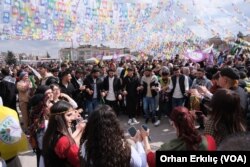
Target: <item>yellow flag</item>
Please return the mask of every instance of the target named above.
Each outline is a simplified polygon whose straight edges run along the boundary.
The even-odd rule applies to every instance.
[[[0,153],[1,157],[5,160],[7,160],[14,157],[15,156],[20,152],[27,151],[28,149],[28,141],[26,136],[23,132],[20,125],[18,117],[16,111],[13,110],[9,108],[2,106],[0,106]]]

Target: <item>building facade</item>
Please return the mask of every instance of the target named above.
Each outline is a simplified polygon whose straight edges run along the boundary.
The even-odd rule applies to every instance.
[[[123,54],[130,53],[130,50],[127,48],[111,48],[103,45],[99,46],[85,45],[81,45],[77,48],[63,48],[59,50],[59,56],[64,62],[64,60],[81,61],[85,61],[86,59],[93,58],[99,58],[99,59],[103,56],[111,56]]]

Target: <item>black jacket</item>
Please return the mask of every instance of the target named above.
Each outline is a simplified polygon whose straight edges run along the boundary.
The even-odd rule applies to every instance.
[[[121,92],[121,80],[119,78],[115,77],[114,76],[113,84],[113,88],[115,95],[116,99],[118,96]],[[104,78],[103,85],[102,89],[105,91],[108,91],[109,89],[109,78],[108,76]]]
[[[80,87],[80,86],[77,81],[77,78],[73,76],[72,75],[71,83],[73,84],[74,88],[78,90]]]
[[[64,93],[68,95],[75,100],[76,99],[75,92],[76,94],[76,90],[71,82],[70,81],[67,87],[67,89],[61,82],[59,85],[60,88],[62,93]]]
[[[238,94],[240,98],[240,104],[242,108],[246,113],[247,109],[246,111],[247,107],[247,94],[244,90],[244,89],[238,86],[237,88],[230,88],[230,89]]]
[[[140,86],[140,82],[138,77],[134,75],[133,77],[126,76],[123,80],[122,89],[127,91],[128,95],[127,93],[127,99],[134,100],[136,100],[138,96],[138,94],[137,87]]]
[[[2,99],[3,103],[3,105],[10,108],[14,110],[16,110],[16,95],[17,91],[16,86],[14,79],[12,79],[12,78],[8,76],[9,77],[5,77],[0,83],[0,95]]]
[[[185,76],[184,75],[180,75],[179,78],[179,83],[180,89],[182,93],[183,96],[185,96]],[[172,76],[171,79],[173,84],[173,88],[171,92],[171,94],[173,94],[176,87],[176,76]]]
[[[96,83],[94,83],[93,76],[92,78],[91,74],[87,76],[84,81],[84,85],[86,85],[86,89],[88,89],[88,88],[93,91],[94,91],[94,84],[96,84],[97,88],[97,97],[99,100],[101,96],[102,84],[102,80],[99,78],[96,79]],[[91,100],[93,97],[94,93],[91,95],[89,95],[86,91],[86,99]]]

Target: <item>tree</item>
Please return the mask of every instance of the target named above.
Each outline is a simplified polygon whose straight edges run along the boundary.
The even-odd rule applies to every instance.
[[[10,65],[14,64],[15,66],[17,62],[17,60],[14,54],[10,51],[9,50],[5,59],[6,64]]]
[[[48,52],[47,51],[47,56],[46,54],[47,58],[50,58],[50,56]]]
[[[239,34],[238,32],[237,37],[242,39],[244,37],[243,33],[239,31]]]

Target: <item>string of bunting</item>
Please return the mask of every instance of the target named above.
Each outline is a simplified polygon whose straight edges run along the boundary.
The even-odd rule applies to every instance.
[[[195,40],[195,44],[201,44],[201,38],[204,38],[200,32],[203,31],[207,35],[214,36],[218,36],[223,39],[234,36],[235,33],[233,27],[237,26],[239,30],[244,32],[249,30],[247,25],[250,21],[245,9],[243,7],[250,4],[242,0],[241,5],[231,0],[228,9],[223,6],[224,2],[213,0],[205,1],[201,3],[197,0],[192,0],[192,2],[181,0],[176,1],[172,0],[156,0],[151,2],[145,1],[93,0],[0,0],[0,40],[9,40],[13,39],[20,40],[40,40],[75,41],[79,44],[99,44],[108,43],[117,46],[128,47],[132,50],[137,50],[156,55],[173,54],[179,52],[185,52],[188,47],[184,43],[171,48],[167,44],[172,42],[181,43]],[[220,13],[222,18],[216,18],[211,14],[205,16],[197,10],[209,13]],[[234,26],[225,26],[225,20],[229,22],[233,22]],[[199,30],[192,28],[195,26],[199,28]],[[188,43],[190,48],[192,43]]]

